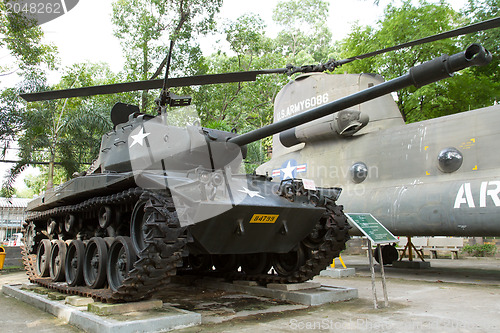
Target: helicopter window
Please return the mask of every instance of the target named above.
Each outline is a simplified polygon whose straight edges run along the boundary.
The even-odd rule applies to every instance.
[[[442,172],[449,173],[453,172],[457,170],[461,167],[463,160],[463,156],[461,152],[457,149],[453,147],[449,147],[442,150],[438,155],[438,167]]]
[[[367,177],[368,173],[368,169],[365,163],[361,162],[356,162],[350,167],[351,178],[354,183],[358,184],[364,181]]]

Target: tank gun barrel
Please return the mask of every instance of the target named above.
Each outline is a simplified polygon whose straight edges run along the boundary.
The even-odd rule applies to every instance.
[[[280,132],[293,128],[297,126],[320,118],[387,94],[413,85],[417,88],[452,76],[454,72],[473,66],[482,66],[488,64],[492,58],[491,53],[478,44],[473,44],[464,51],[451,56],[445,55],[416,66],[412,67],[407,74],[342,98],[266,126],[232,138],[227,141],[242,146]]]

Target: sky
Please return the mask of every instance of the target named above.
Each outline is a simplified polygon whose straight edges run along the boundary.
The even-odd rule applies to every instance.
[[[114,72],[119,72],[123,67],[124,62],[119,41],[113,35],[113,26],[111,22],[112,9],[110,0],[81,0],[72,10],[58,18],[41,26],[45,34],[45,42],[52,43],[57,46],[61,63],[61,68],[77,63],[87,61],[108,63]],[[357,22],[363,25],[374,25],[383,15],[383,10],[390,0],[380,0],[378,7],[373,0],[328,0],[330,4],[328,25],[332,32],[334,40],[341,40],[349,33],[352,25]],[[279,0],[254,0],[250,1],[234,0],[224,0],[219,17],[219,22],[223,23],[227,19],[234,19],[246,13],[252,13],[259,14],[266,24],[268,28],[267,34],[272,37],[277,33],[278,29],[272,22],[272,12]],[[217,41],[215,37],[207,37],[201,43],[202,49],[207,56],[213,49],[213,43]],[[461,9],[467,0],[448,0],[455,10]],[[16,76],[12,75],[10,79],[2,78],[2,86],[9,86],[15,84]],[[53,73],[49,78],[50,83],[56,83],[59,79],[59,73]],[[0,179],[10,166],[3,163],[0,167]],[[0,63],[5,60],[5,50],[0,50]],[[23,187],[22,179],[21,177],[15,186]],[[10,155],[10,159],[16,158]]]
[[[113,27],[111,23],[111,0],[80,0],[77,6],[66,14],[52,21],[42,25],[47,40],[57,45],[63,67],[87,60],[94,61],[103,61],[109,63],[113,72],[121,70],[123,63],[119,41],[113,35]],[[375,22],[383,13],[382,0],[380,6],[374,6],[372,0],[330,0],[330,18],[328,22],[335,39],[342,39],[349,31],[352,24],[357,20],[361,22]],[[227,19],[234,19],[246,13],[252,12],[260,15],[268,26],[268,33],[271,37],[277,32],[277,27],[272,24],[272,12],[279,0],[254,0],[250,1],[232,0],[224,0],[219,17],[220,24]],[[214,48],[210,46],[216,39],[208,37],[201,44],[203,51],[208,53]]]
[[[113,36],[113,26],[111,22],[112,8],[112,0],[80,0],[78,4],[67,13],[41,26],[45,34],[45,41],[57,46],[61,63],[61,68],[77,63],[87,61],[108,63],[114,72],[120,71],[123,67],[123,60],[121,47],[117,38]],[[327,23],[332,32],[334,40],[341,40],[349,33],[352,25],[357,21],[363,25],[373,25],[382,17],[384,8],[392,0],[380,0],[378,7],[373,0],[325,0],[330,2],[330,17]],[[224,0],[219,17],[219,22],[223,23],[227,19],[234,19],[248,12],[259,14],[268,26],[268,34],[271,38],[276,34],[278,29],[272,22],[272,12],[280,0],[254,0],[250,1],[234,0]],[[201,41],[202,48],[207,56],[213,49],[214,37],[208,37]],[[463,7],[467,0],[447,0],[457,10]],[[1,86],[8,86],[15,82],[16,78],[14,74],[10,79],[2,78]],[[54,73],[49,76],[50,83],[56,83],[59,79],[59,73]],[[5,51],[0,49],[0,65],[4,56]]]

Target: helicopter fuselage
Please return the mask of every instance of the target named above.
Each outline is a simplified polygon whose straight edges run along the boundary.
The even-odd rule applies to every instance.
[[[322,130],[332,117],[325,117],[304,127],[295,129],[296,136],[304,142],[286,149],[281,143],[278,135],[274,137],[273,159],[258,169],[258,173],[267,173],[276,179],[299,178],[312,180],[318,187],[335,186],[344,188],[339,200],[346,212],[358,213],[363,212],[371,213],[396,235],[427,236],[500,236],[500,224],[497,219],[500,208],[500,155],[495,153],[500,139],[500,109],[499,105],[405,125],[391,96],[387,95],[360,105],[356,110],[371,117],[368,125],[351,136],[343,136],[331,130]],[[336,94],[377,84],[381,78],[369,75],[334,75],[318,74],[325,77],[310,76],[289,84],[279,96],[274,118],[282,116],[286,103],[290,103],[291,92],[301,91],[306,96],[292,97],[306,100],[308,96],[331,96],[337,98]]]

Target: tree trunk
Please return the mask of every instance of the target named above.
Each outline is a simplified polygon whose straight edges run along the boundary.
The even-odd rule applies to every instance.
[[[142,76],[142,80],[147,80],[148,76],[149,62],[148,56],[149,58],[148,50],[148,46],[147,41],[144,41],[143,50],[143,65],[142,72],[143,70]],[[147,106],[148,102],[147,95],[148,91],[143,89],[142,93],[141,110],[142,113],[146,113]]]
[[[53,188],[54,167],[55,161],[55,156],[54,152],[51,151],[49,163],[48,172],[48,179],[46,187],[47,190]]]

